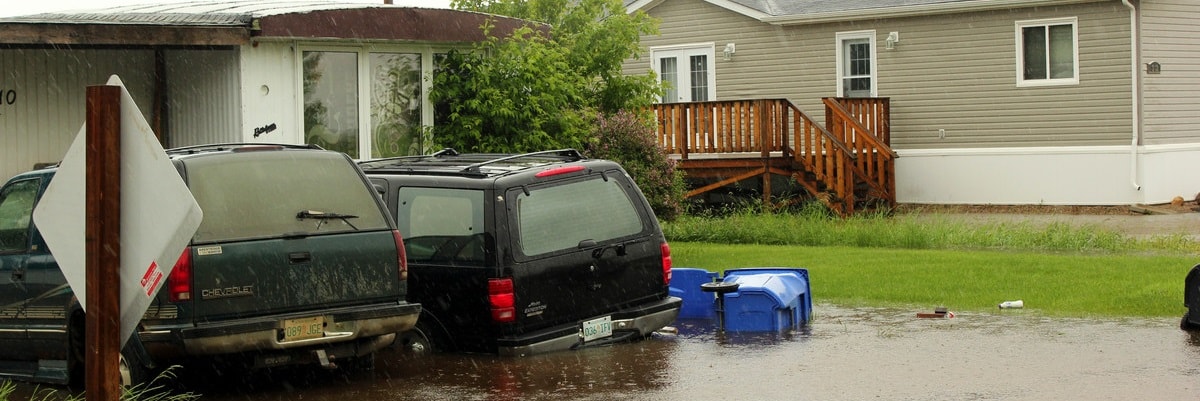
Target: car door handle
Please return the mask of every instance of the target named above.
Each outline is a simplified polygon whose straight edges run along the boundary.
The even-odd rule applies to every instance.
[[[11,276],[13,281],[24,281],[25,276],[25,272],[22,270],[17,270],[13,272]]]
[[[293,252],[288,254],[288,259],[291,264],[298,264],[307,263],[312,260],[311,254],[308,252]]]

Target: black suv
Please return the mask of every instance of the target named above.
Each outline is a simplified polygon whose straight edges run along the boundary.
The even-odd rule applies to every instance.
[[[423,304],[418,327],[397,339],[399,345],[415,350],[433,349],[525,355],[642,338],[671,323],[677,316],[681,300],[667,295],[671,272],[670,250],[655,216],[636,184],[616,162],[586,159],[573,149],[521,154],[462,154],[446,149],[431,155],[363,161],[359,164],[386,203],[404,237],[410,265],[409,301]]]
[[[414,327],[421,307],[405,300],[407,273],[402,239],[377,196],[353,161],[343,153],[286,145],[226,144],[174,149],[167,152],[204,213],[200,226],[141,321],[137,331],[123,351],[121,369],[125,382],[139,382],[150,369],[188,358],[238,360],[259,367],[312,363],[330,367],[337,363],[370,364],[375,351],[391,345],[397,333]],[[0,189],[0,376],[61,383],[82,377],[85,315],[30,216],[57,169],[49,168],[16,175]]]

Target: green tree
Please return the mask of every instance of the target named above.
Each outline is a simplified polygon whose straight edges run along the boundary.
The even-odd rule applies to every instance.
[[[620,0],[501,0],[453,0],[453,8],[519,18],[544,24],[527,26],[504,38],[495,37],[477,44],[469,51],[452,51],[439,60],[431,97],[435,103],[435,140],[440,145],[468,151],[521,151],[582,146],[595,112],[611,114],[621,110],[639,110],[651,104],[662,91],[651,74],[625,75],[622,70],[623,61],[640,55],[640,35],[657,33],[657,21],[642,12],[627,14]]]
[[[491,36],[468,51],[452,51],[436,60],[437,69],[431,94],[435,107],[434,141],[440,146],[475,152],[523,152],[562,148],[582,149],[588,157],[612,159],[623,165],[646,195],[659,218],[671,220],[682,212],[685,187],[682,175],[654,139],[652,114],[644,112],[662,93],[661,86],[649,70],[639,75],[626,75],[622,69],[625,60],[640,57],[640,35],[657,34],[657,21],[642,12],[627,14],[621,0],[453,0],[453,8],[514,17],[546,25],[528,25],[503,38]]]

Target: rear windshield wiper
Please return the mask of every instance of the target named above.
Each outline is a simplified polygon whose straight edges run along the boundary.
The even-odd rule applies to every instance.
[[[319,229],[321,224],[330,219],[340,219],[356,231],[360,230],[348,220],[351,219],[357,218],[360,216],[347,214],[333,213],[316,210],[302,210],[297,213],[296,217],[299,219],[316,219],[321,221],[317,228]]]

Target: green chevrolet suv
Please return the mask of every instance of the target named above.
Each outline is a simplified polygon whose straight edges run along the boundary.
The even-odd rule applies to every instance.
[[[203,221],[122,352],[121,371],[126,382],[138,382],[154,370],[185,359],[218,359],[259,367],[299,364],[335,365],[372,363],[374,352],[391,344],[398,333],[414,328],[421,306],[406,301],[406,258],[402,237],[359,168],[345,154],[300,146],[248,144],[226,144],[174,149],[167,152],[203,211]],[[85,315],[30,216],[57,169],[49,168],[18,174],[0,188],[0,377],[59,383],[82,379]]]

